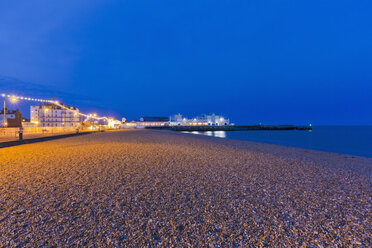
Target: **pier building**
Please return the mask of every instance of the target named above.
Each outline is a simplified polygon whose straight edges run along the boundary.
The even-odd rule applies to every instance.
[[[213,113],[211,114],[207,114],[199,116],[189,119],[184,117],[180,114],[173,115],[168,119],[170,119],[169,124],[171,126],[223,126],[230,125],[230,120],[220,115],[217,115]]]

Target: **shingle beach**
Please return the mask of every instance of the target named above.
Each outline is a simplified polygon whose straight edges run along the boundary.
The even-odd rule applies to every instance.
[[[70,138],[0,149],[0,247],[213,247],[371,247],[371,187],[372,159],[286,147],[164,131],[139,130],[98,133]]]

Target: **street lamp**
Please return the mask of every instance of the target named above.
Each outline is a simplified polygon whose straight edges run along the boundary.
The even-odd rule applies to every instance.
[[[5,94],[0,95],[4,98],[4,128],[5,128],[7,123],[6,122],[6,111],[5,113],[6,109],[6,103],[5,98],[6,100],[5,95]]]
[[[5,94],[1,94],[1,95],[4,99],[3,98],[4,104],[4,123],[3,121],[4,129],[7,125],[6,114],[6,96]],[[10,97],[11,102],[15,103],[16,101],[17,103],[17,97],[13,96],[12,97],[8,96],[9,97]]]

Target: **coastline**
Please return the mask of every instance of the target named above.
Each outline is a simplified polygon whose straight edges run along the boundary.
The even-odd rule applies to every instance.
[[[10,247],[28,244],[50,246],[54,245],[141,246],[237,246],[325,246],[370,245],[369,234],[372,159],[360,157],[252,142],[193,135],[168,131],[146,130],[130,130],[114,132],[100,133],[0,149],[0,243]]]
[[[312,132],[292,131],[256,131],[222,132],[193,132],[191,133],[219,137],[257,142],[302,148],[307,149],[323,151],[372,158],[372,126],[314,126]]]
[[[329,166],[337,167],[353,171],[370,176],[372,176],[372,158],[368,157],[349,154],[326,151],[290,146],[267,143],[263,142],[243,140],[228,138],[229,137],[222,138],[211,136],[191,134],[192,133],[180,133],[178,134],[192,135],[193,137],[212,142],[229,147],[239,149],[246,149],[250,151],[277,156],[285,158],[290,158],[301,161],[307,162],[322,163]]]

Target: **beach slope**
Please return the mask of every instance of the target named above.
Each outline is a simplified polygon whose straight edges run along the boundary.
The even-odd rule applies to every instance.
[[[184,247],[190,246],[233,247],[262,247],[355,246],[370,247],[371,213],[371,179],[372,159],[241,141],[237,141],[165,131],[146,130],[101,133],[0,149],[0,247],[21,247],[118,246],[145,247],[149,246]]]

